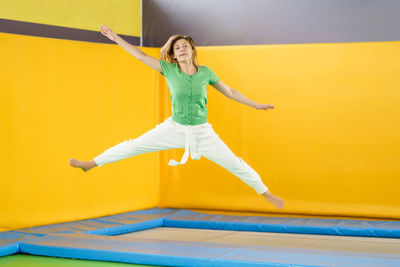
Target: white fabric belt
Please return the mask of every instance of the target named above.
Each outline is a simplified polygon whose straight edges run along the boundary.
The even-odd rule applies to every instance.
[[[202,125],[199,128],[195,126],[189,126],[178,125],[177,130],[179,132],[181,132],[185,134],[185,140],[186,138],[185,147],[185,151],[180,162],[174,161],[176,160],[170,159],[170,160],[168,164],[170,166],[174,166],[181,165],[186,163],[189,157],[189,152],[190,154],[192,159],[199,160],[200,160],[201,156],[201,153],[197,151],[197,143],[195,138],[195,134],[196,130],[203,128],[208,125],[211,127],[211,124],[206,123],[207,125]]]

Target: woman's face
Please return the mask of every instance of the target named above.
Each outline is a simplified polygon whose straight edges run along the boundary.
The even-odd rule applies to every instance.
[[[192,60],[193,50],[189,42],[185,39],[180,39],[174,43],[173,49],[174,53],[174,58],[179,62],[186,61],[184,62],[190,61]]]

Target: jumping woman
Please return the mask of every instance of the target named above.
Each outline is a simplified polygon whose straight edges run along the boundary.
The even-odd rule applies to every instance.
[[[161,50],[161,61],[147,54],[140,49],[128,43],[106,26],[101,25],[101,33],[122,47],[136,58],[148,66],[159,72],[166,78],[171,96],[172,106],[172,116],[167,118],[164,122],[135,139],[129,139],[110,148],[90,161],[79,161],[74,158],[70,159],[70,165],[81,169],[86,172],[95,167],[114,162],[140,154],[168,149],[185,148],[184,154],[180,162],[170,159],[169,166],[175,166],[186,163],[190,152],[191,158],[199,160],[202,156],[225,168],[238,177],[278,208],[283,208],[284,201],[271,193],[262,181],[258,173],[240,158],[236,156],[214,131],[211,125],[207,122],[206,91],[206,85],[209,84],[229,98],[257,109],[267,110],[275,106],[256,103],[236,90],[229,87],[221,81],[211,69],[206,66],[198,65],[195,45],[191,37],[177,34],[170,37]]]

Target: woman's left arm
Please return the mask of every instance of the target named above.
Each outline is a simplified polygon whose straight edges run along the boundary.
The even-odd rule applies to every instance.
[[[271,105],[261,104],[256,102],[248,98],[238,91],[234,89],[229,87],[221,81],[218,81],[218,82],[212,85],[212,86],[220,92],[227,97],[243,104],[245,104],[254,108],[259,109],[263,109],[268,110],[268,108],[273,108],[275,107]]]

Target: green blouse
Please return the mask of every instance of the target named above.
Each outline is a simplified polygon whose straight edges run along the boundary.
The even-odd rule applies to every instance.
[[[207,102],[207,97],[206,84],[215,84],[220,80],[213,71],[206,66],[198,66],[198,70],[194,75],[189,75],[182,71],[177,63],[171,63],[160,60],[162,70],[161,74],[166,78],[168,84],[168,88],[170,92],[170,99],[172,103],[172,119],[177,122],[184,125],[198,125],[207,122],[207,115],[208,111],[206,106]]]

